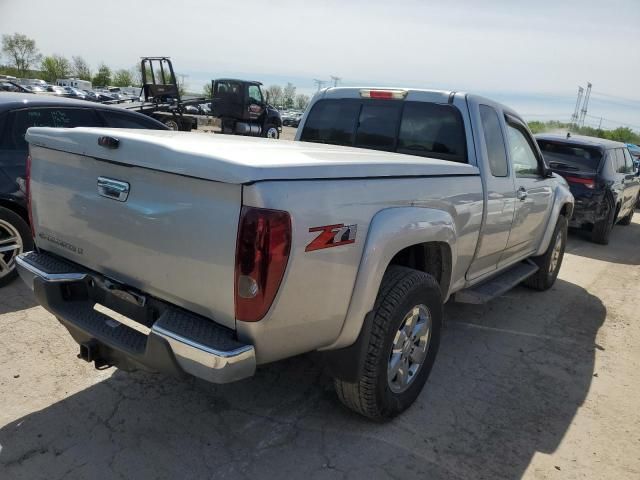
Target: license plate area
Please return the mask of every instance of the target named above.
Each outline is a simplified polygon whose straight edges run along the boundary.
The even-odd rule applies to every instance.
[[[92,303],[94,309],[112,318],[118,322],[128,326],[146,334],[166,307],[160,302],[136,290],[98,275],[92,275],[82,281],[65,284],[61,286],[62,299],[67,302],[82,301]]]

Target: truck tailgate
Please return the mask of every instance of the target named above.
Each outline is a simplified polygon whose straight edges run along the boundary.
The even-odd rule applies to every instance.
[[[31,145],[31,194],[33,221],[37,248],[54,253],[118,281],[169,302],[215,320],[223,325],[234,328],[234,262],[237,228],[241,205],[242,185],[217,182],[131,164],[109,161],[107,151],[104,159]],[[118,153],[127,156],[122,147]]]

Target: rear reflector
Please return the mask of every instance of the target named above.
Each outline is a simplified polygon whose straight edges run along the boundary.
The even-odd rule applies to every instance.
[[[284,275],[289,256],[291,244],[291,222],[289,214],[284,211],[247,207],[243,207],[241,214],[237,242],[235,273],[235,312],[237,320],[251,322],[259,321],[266,315],[276,295]]]
[[[580,184],[590,189],[594,189],[595,185],[594,179],[577,177],[569,176],[565,176],[565,179],[570,183]]]
[[[388,89],[374,89],[360,89],[360,95],[362,98],[383,99],[404,99],[408,93],[406,90]]]

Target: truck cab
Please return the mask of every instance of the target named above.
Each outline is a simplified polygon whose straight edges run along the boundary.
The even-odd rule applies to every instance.
[[[221,119],[222,133],[255,136],[261,136],[269,138],[278,138],[281,132],[282,122],[279,111],[268,104],[266,96],[263,92],[261,83],[256,81],[250,81],[235,79],[218,79],[212,81],[212,100],[211,107],[213,115]]]

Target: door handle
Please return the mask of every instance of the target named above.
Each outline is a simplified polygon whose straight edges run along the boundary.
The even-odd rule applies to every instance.
[[[517,190],[516,195],[517,199],[521,201],[523,201],[527,198],[528,194],[527,190],[523,187],[521,187]]]
[[[100,196],[116,200],[124,203],[128,198],[130,187],[129,183],[105,177],[98,177],[97,182],[98,192]]]

